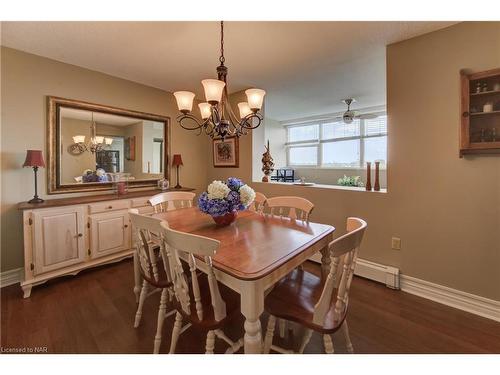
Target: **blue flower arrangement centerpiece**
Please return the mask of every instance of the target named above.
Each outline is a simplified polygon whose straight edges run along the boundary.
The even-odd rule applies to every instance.
[[[255,198],[255,193],[253,189],[237,178],[231,177],[225,182],[216,180],[209,185],[206,192],[203,192],[198,199],[198,206],[201,211],[212,216],[213,219],[218,226],[225,226],[230,224],[236,220],[238,211],[247,209]]]

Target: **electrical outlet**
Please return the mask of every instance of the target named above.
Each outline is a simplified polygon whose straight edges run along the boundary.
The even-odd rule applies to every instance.
[[[392,237],[392,239],[391,246],[393,250],[401,250],[401,239],[397,237]]]

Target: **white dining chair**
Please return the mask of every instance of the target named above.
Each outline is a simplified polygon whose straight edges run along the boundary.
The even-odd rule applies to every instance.
[[[255,198],[249,208],[252,211],[261,213],[264,206],[267,199],[267,197],[263,194],[259,192],[255,192]]]
[[[212,257],[219,248],[220,242],[209,238],[177,231],[169,228],[168,223],[164,221],[161,225],[162,238],[165,243],[167,255],[169,262],[175,296],[174,304],[177,311],[171,339],[170,353],[174,353],[180,334],[193,325],[208,332],[206,338],[205,346],[206,354],[214,354],[215,337],[225,341],[229,346],[225,353],[233,353],[240,349],[243,344],[243,339],[234,342],[225,335],[222,329],[228,317],[240,312],[240,299],[238,294],[225,286],[218,283],[212,265]],[[180,258],[180,254],[187,256],[191,278],[186,277]],[[182,327],[183,319],[189,323]],[[198,266],[203,267],[203,272],[198,271]]]
[[[314,204],[305,198],[293,196],[280,196],[278,197],[267,198],[266,202],[266,206],[270,214],[277,216],[285,216],[293,219],[302,220],[308,222],[311,213],[314,208]]]
[[[275,216],[287,217],[298,220],[309,222],[310,215],[314,207],[314,204],[305,198],[294,196],[279,196],[266,199],[265,204],[268,213]],[[280,337],[283,338],[287,330],[287,324],[284,320],[278,319]],[[298,267],[302,269],[302,266]]]
[[[161,292],[160,302],[158,314],[156,334],[154,340],[154,348],[153,353],[159,353],[162,336],[162,329],[165,318],[176,313],[172,305],[171,311],[166,312],[167,302],[171,302],[173,294],[173,284],[170,276],[170,272],[164,244],[160,241],[159,246],[157,241],[150,240],[150,233],[158,233],[161,240],[161,220],[156,218],[139,214],[137,209],[130,209],[129,214],[132,226],[132,230],[136,231],[136,245],[135,256],[139,265],[139,270],[143,280],[142,287],[140,294],[138,307],[136,312],[134,324],[135,328],[139,327],[141,321],[143,308],[146,298],[157,292]]]
[[[164,212],[174,210],[178,208],[185,208],[193,206],[193,200],[195,196],[195,193],[189,192],[185,192],[181,191],[177,192],[168,192],[160,193],[155,195],[149,199],[149,203],[153,206],[155,213]]]
[[[333,353],[334,349],[331,335],[340,329],[343,333],[349,354],[354,352],[350,337],[346,318],[348,309],[350,287],[354,272],[358,252],[367,224],[363,219],[351,217],[347,219],[347,233],[331,242],[329,246],[331,261],[329,274],[324,282],[316,275],[300,269],[296,269],[290,274],[275,285],[274,289],[266,296],[264,304],[266,312],[270,313],[264,343],[264,353],[269,353],[270,349],[282,353],[294,353],[293,351],[281,348],[272,344],[276,322],[276,318],[284,319],[298,323],[306,328],[298,353],[302,354],[314,331],[323,335],[324,348],[326,353]]]

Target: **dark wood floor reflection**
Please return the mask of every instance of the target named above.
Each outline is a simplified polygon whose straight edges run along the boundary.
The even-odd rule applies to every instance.
[[[1,344],[2,348],[25,347],[47,347],[48,353],[152,353],[159,299],[159,293],[151,297],[145,303],[142,325],[137,329],[132,328],[136,306],[132,288],[133,282],[132,261],[119,263],[85,271],[74,277],[62,278],[34,288],[30,299],[23,299],[19,285],[6,287],[1,290]],[[500,353],[500,323],[473,315],[402,292],[391,290],[382,285],[356,277],[352,285],[348,318],[353,345],[357,353]],[[177,346],[177,353],[204,353],[204,332],[191,328],[181,336]],[[243,318],[239,317],[229,321],[225,330],[230,337],[236,339],[243,334]],[[321,337],[315,333],[306,349],[306,353],[323,353]],[[161,352],[167,352],[173,321],[172,317],[165,322]],[[291,332],[283,341],[274,341],[284,347],[298,345],[300,332],[295,336]],[[336,353],[345,353],[345,346],[340,333],[333,336]],[[217,339],[215,352],[225,352],[226,344]],[[308,262],[307,269],[320,271],[317,265]],[[266,327],[267,317],[262,317],[262,327]]]

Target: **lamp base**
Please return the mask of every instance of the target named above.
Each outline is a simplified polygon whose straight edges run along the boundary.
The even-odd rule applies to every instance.
[[[34,198],[28,201],[28,203],[41,203],[45,201],[37,196],[34,197]]]
[[[173,188],[177,189],[181,189],[183,187],[179,184],[178,184]]]

